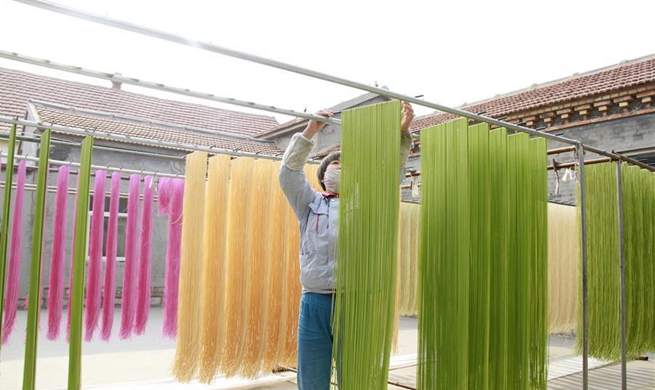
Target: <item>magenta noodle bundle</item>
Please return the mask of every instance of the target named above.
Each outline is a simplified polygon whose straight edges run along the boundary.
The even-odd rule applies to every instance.
[[[20,271],[23,216],[24,190],[26,178],[26,161],[22,160],[19,164],[16,186],[16,193],[14,207],[14,212],[12,224],[10,253],[8,265],[7,283],[5,299],[5,307],[2,339],[2,343],[6,344],[15,324],[16,316],[18,305]],[[8,189],[6,186],[6,190],[10,190],[10,185]]]
[[[57,187],[52,249],[47,301],[48,313],[48,327],[47,338],[51,340],[59,339],[63,305],[64,279],[65,257],[66,247],[65,243],[66,227],[67,200],[68,194],[69,166],[63,166],[59,168],[57,179]]]
[[[150,306],[151,290],[151,254],[153,210],[152,212],[154,189],[152,176],[146,176],[144,182],[143,208],[142,211],[140,261],[139,267],[137,291],[137,296],[136,319],[134,332],[138,335],[144,334],[147,326]]]
[[[102,257],[104,230],[105,193],[106,181],[106,171],[98,170],[95,174],[95,179],[89,247],[89,260],[85,302],[85,341],[91,341],[96,328],[97,328],[100,311],[101,295]]]
[[[128,211],[126,231],[125,260],[124,274],[122,296],[121,325],[119,335],[121,339],[129,338],[132,334],[134,323],[136,298],[135,295],[138,259],[138,206],[140,193],[139,192],[141,176],[137,174],[130,176],[130,183],[128,197]]]
[[[162,180],[159,187],[160,207],[163,196],[164,200],[164,208],[167,212],[169,216],[169,226],[167,247],[164,300],[164,316],[163,333],[164,337],[175,339],[177,332],[177,316],[181,246],[182,226],[182,218],[184,187],[184,180],[180,179],[168,180]]]
[[[107,228],[106,251],[106,266],[104,283],[103,308],[100,338],[105,341],[109,341],[113,325],[115,298],[115,287],[116,283],[115,278],[116,254],[117,250],[117,237],[118,217],[120,194],[120,183],[121,177],[119,172],[113,172],[111,180],[109,219]]]

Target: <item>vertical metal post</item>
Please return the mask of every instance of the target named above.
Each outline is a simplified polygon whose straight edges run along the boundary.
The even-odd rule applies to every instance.
[[[583,331],[582,335],[578,335],[578,337],[582,336],[583,340],[583,390],[588,390],[588,287],[587,252],[586,199],[585,188],[584,165],[584,146],[579,142],[576,147],[579,163],[579,168],[578,177],[580,185],[581,234],[582,274],[582,292],[583,296],[582,303],[582,321]]]
[[[627,376],[626,357],[627,353],[626,338],[626,308],[625,285],[625,267],[623,211],[622,171],[621,167],[622,165],[621,160],[617,160],[616,164],[617,168],[617,188],[618,210],[619,246],[620,252],[620,316],[621,338],[621,390],[627,390]]]

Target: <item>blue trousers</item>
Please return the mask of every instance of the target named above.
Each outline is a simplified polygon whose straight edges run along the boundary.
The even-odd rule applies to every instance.
[[[333,295],[326,294],[303,293],[301,300],[298,334],[298,356],[297,377],[299,390],[329,390],[331,374],[333,337],[332,330],[332,305]]]

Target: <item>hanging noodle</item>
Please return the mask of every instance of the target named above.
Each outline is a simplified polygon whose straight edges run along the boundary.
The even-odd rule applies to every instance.
[[[7,282],[5,301],[4,319],[2,333],[2,344],[6,344],[14,328],[18,304],[21,261],[22,250],[21,246],[22,242],[23,220],[24,190],[26,178],[26,161],[22,160],[19,164],[16,183],[16,194],[15,198],[13,219],[11,233],[11,237],[10,254],[8,263]]]
[[[401,105],[399,100],[350,110],[343,111],[342,148],[342,174],[340,195],[337,290],[333,324],[334,328],[333,355],[336,359],[339,376],[339,386],[344,389],[381,389],[387,387],[388,371],[393,331],[396,281],[398,236],[400,121]]]
[[[184,180],[178,179],[167,179],[160,182],[160,200],[165,198],[164,209],[169,216],[165,279],[165,287],[163,303],[164,308],[163,323],[163,333],[164,337],[174,339],[177,334],[177,317],[181,245],[183,220],[182,215],[184,196]]]
[[[578,280],[576,271],[579,263],[579,235],[576,207],[548,203],[549,250],[549,330],[550,334],[563,333],[570,333],[576,328],[576,313]]]
[[[267,199],[272,186],[279,187],[272,170],[274,164],[268,160],[256,160],[253,165],[252,186],[253,193],[251,211],[249,249],[247,258],[250,260],[248,281],[247,285],[248,303],[246,317],[245,336],[242,357],[242,366],[241,375],[247,377],[255,377],[262,369],[262,357],[264,350],[266,331],[269,320],[267,294],[270,277],[270,260],[267,254],[270,236],[270,216]],[[271,318],[272,322],[278,318]]]
[[[116,282],[115,278],[117,243],[118,215],[120,196],[120,184],[121,176],[120,172],[114,172],[111,177],[109,219],[107,227],[106,250],[106,262],[104,286],[103,305],[101,332],[101,339],[105,341],[109,340],[113,326],[115,299]]]
[[[493,227],[492,231],[490,252],[493,265],[490,270],[490,284],[494,293],[490,295],[489,360],[489,389],[507,389],[509,360],[508,351],[509,328],[508,324],[509,318],[508,304],[509,300],[509,251],[510,239],[509,230],[510,222],[508,217],[510,208],[509,197],[508,156],[508,144],[507,131],[504,127],[490,132],[489,141],[489,163],[493,167],[490,172],[490,180],[493,184],[492,189],[489,196],[493,198],[493,205],[491,209],[490,222]]]
[[[120,339],[126,339],[131,336],[133,329],[136,305],[136,299],[135,295],[138,259],[139,248],[138,243],[138,219],[139,193],[141,176],[137,174],[130,176],[130,184],[128,196],[127,224],[126,229],[125,260],[121,307],[121,324],[119,334]]]
[[[207,152],[195,152],[187,156],[185,178],[184,216],[185,222],[182,227],[182,241],[180,265],[179,303],[178,312],[178,333],[176,347],[176,354],[172,372],[177,379],[183,382],[187,382],[191,380],[197,371],[200,354],[200,319],[202,291],[201,276],[203,268],[203,238],[205,195],[205,184],[207,168]]]
[[[490,278],[490,269],[491,199],[488,195],[491,189],[491,184],[489,180],[489,124],[479,124],[468,128],[468,171],[470,197],[471,237],[471,256],[469,274],[469,318],[468,383],[470,388],[482,389],[488,386],[489,362]]]
[[[90,240],[89,247],[89,256],[88,275],[85,300],[85,340],[90,342],[97,327],[100,311],[101,296],[102,260],[102,255],[104,231],[105,194],[106,176],[106,171],[98,170],[95,174],[95,181],[92,210]]]
[[[65,252],[66,252],[65,238],[69,173],[70,168],[66,165],[59,168],[57,179],[56,205],[54,220],[53,239],[47,301],[48,299],[48,330],[47,337],[50,341],[59,338],[63,305]]]
[[[419,389],[468,389],[468,378],[467,363],[469,316],[468,306],[470,231],[469,171],[467,156],[468,139],[466,130],[467,119],[459,119],[452,122],[422,130],[421,141],[422,151],[421,156],[422,176],[421,199],[421,240],[419,272],[420,277],[419,324],[419,359],[417,382]]]
[[[621,347],[619,313],[620,298],[619,293],[620,271],[619,262],[618,220],[617,197],[616,166],[611,164],[596,164],[585,167],[587,233],[588,287],[588,327],[589,355],[603,359],[615,359],[620,356]],[[579,284],[578,297],[578,334],[582,335],[581,306],[581,288]],[[578,351],[581,352],[582,338],[578,339]]]
[[[151,294],[151,263],[152,247],[153,199],[154,193],[153,176],[146,176],[144,180],[143,206],[142,217],[140,247],[140,259],[138,277],[136,308],[136,313],[134,330],[137,335],[141,335],[145,333],[149,315]]]
[[[619,272],[620,250],[618,237],[617,180],[615,163],[605,163],[591,166],[586,169],[585,182],[587,190],[587,229],[589,328],[589,355],[600,359],[619,360],[621,351],[620,324],[620,295]],[[621,168],[622,173],[625,279],[627,355],[632,359],[655,348],[655,298],[647,292],[655,289],[655,271],[652,260],[655,256],[652,244],[655,239],[655,175],[638,167],[623,164]],[[578,318],[581,313],[579,297]],[[582,322],[578,319],[578,328]],[[582,348],[579,340],[578,349]]]
[[[220,347],[223,342],[224,323],[225,315],[224,289],[225,283],[225,265],[227,205],[227,201],[230,172],[230,157],[226,155],[219,155],[209,159],[209,177],[206,190],[205,209],[204,254],[202,313],[201,342],[202,346],[199,377],[201,382],[210,383],[217,373],[221,357]]]
[[[233,161],[230,181],[228,215],[228,233],[226,275],[226,320],[222,359],[220,369],[228,376],[236,375],[240,367],[240,357],[242,352],[246,323],[246,314],[244,309],[248,304],[247,290],[249,270],[248,265],[247,250],[249,239],[249,221],[251,217],[251,202],[253,190],[252,183],[252,159],[239,158]]]
[[[285,286],[286,294],[286,299],[284,312],[286,320],[282,335],[280,337],[281,348],[282,354],[280,358],[281,363],[288,366],[294,366],[297,362],[298,319],[302,287],[300,283],[300,264],[299,260],[300,254],[300,235],[296,216],[291,208],[287,206],[286,233],[287,231],[286,246]]]
[[[468,127],[466,118],[422,130],[422,182],[419,326],[419,360],[417,382],[419,388],[440,389],[545,389],[547,376],[547,292],[548,274],[547,251],[547,209],[546,142],[542,139],[531,140],[527,134],[518,134],[507,137],[505,128],[490,132],[486,124]]]
[[[292,327],[294,323],[297,323],[297,319],[290,319],[286,317],[287,294],[286,289],[286,254],[285,245],[293,245],[298,243],[288,243],[286,227],[289,206],[279,186],[273,184],[268,198],[270,214],[270,233],[268,250],[270,262],[270,280],[267,291],[268,303],[268,314],[269,318],[278,320],[269,321],[266,330],[266,341],[263,362],[264,371],[271,371],[278,365],[284,344],[280,340],[286,340],[286,329]],[[280,171],[280,163],[278,162],[272,165],[273,175]]]

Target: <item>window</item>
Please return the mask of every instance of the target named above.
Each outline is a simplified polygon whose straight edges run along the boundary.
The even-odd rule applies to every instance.
[[[117,262],[125,262],[125,246],[127,217],[127,198],[119,198],[119,204],[117,230],[117,249],[116,254],[117,258]],[[106,243],[107,245],[107,238],[109,217],[110,201],[110,197],[106,196],[105,200],[104,221],[103,246],[102,255],[105,259],[107,250]],[[87,234],[90,235],[93,203],[93,196],[91,196],[89,207],[90,208],[88,224],[89,228]]]

